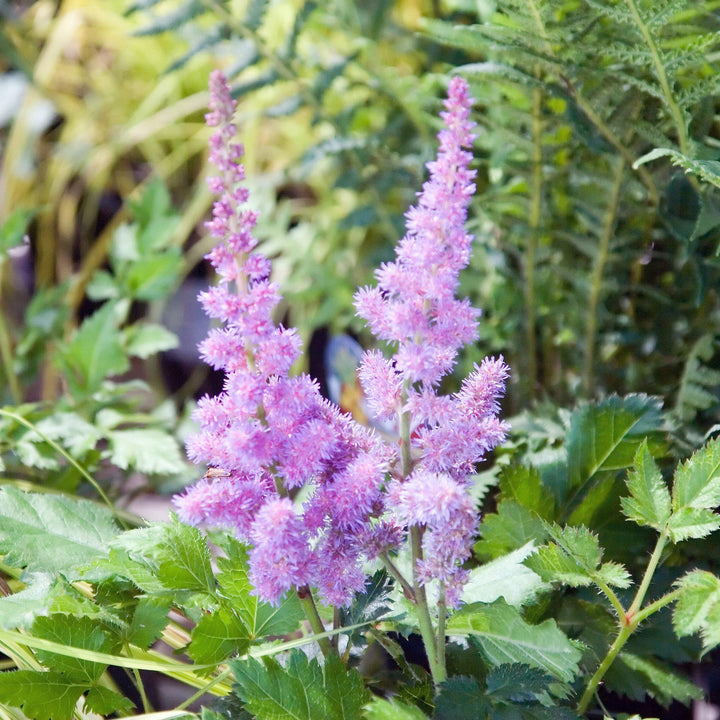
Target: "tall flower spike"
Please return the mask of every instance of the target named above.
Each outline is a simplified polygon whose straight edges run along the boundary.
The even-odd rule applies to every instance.
[[[472,101],[465,81],[457,76],[451,80],[442,118],[446,126],[439,134],[440,147],[437,158],[427,164],[430,175],[415,206],[407,212],[407,232],[397,248],[396,259],[377,270],[377,287],[360,289],[355,297],[356,310],[377,337],[396,346],[392,359],[386,360],[376,351],[367,352],[358,373],[371,410],[379,421],[396,412],[405,434],[401,441],[410,446],[399,479],[390,484],[386,504],[401,524],[423,529],[423,556],[417,558],[416,578],[421,585],[435,579],[444,582],[447,604],[458,605],[466,575],[461,566],[469,556],[478,519],[466,489],[477,462],[504,439],[508,426],[498,419],[499,400],[504,393],[508,370],[502,359],[485,359],[463,383],[461,390],[450,397],[437,394],[440,380],[452,370],[459,348],[477,338],[477,320],[480,314],[466,299],[456,299],[460,271],[469,263],[472,238],[464,229],[468,207],[474,188],[475,172],[469,169],[474,124],[469,118]]]
[[[372,515],[380,505],[381,484],[388,461],[376,437],[360,428],[321,397],[317,383],[305,375],[289,377],[290,368],[300,354],[300,340],[294,330],[275,325],[271,315],[281,296],[270,278],[271,262],[254,250],[256,213],[242,208],[249,195],[239,183],[244,179],[241,145],[233,141],[236,131],[233,121],[235,107],[225,77],[217,70],[210,77],[210,113],[205,117],[209,126],[216,128],[210,140],[210,160],[219,172],[208,180],[211,191],[217,195],[208,229],[220,242],[207,257],[220,276],[220,284],[199,295],[206,314],[224,324],[212,330],[200,346],[201,356],[213,367],[226,372],[224,392],[217,397],[200,399],[194,416],[202,430],[188,441],[188,455],[196,462],[224,468],[223,476],[212,482],[203,480],[174,501],[180,517],[189,523],[218,525],[233,529],[239,538],[253,546],[250,552],[250,575],[257,594],[266,601],[276,603],[287,590],[308,585],[317,588],[324,599],[336,605],[348,604],[356,592],[365,586],[361,541],[370,533]],[[308,485],[304,506],[296,507],[290,500],[291,492]],[[363,500],[357,504],[349,494],[359,490]]]

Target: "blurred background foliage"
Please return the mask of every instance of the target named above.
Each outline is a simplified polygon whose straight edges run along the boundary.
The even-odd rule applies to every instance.
[[[715,0],[330,0],[315,3],[295,0],[41,0],[0,4],[0,407],[0,481],[24,487],[125,498],[148,488],[173,490],[201,474],[187,465],[181,448],[193,399],[219,384],[197,360],[196,345],[208,328],[194,297],[209,281],[201,258],[212,246],[201,230],[212,200],[205,186],[207,76],[218,65],[229,74],[239,103],[237,118],[253,205],[261,212],[257,232],[284,293],[283,322],[298,327],[306,343],[308,369],[331,388],[340,370],[327,339],[348,333],[367,347],[371,340],[353,314],[352,294],[392,252],[433,154],[445,82],[456,71],[468,78],[475,99],[477,191],[468,224],[477,241],[461,288],[484,313],[480,340],[459,363],[459,377],[484,355],[503,353],[513,372],[505,410],[515,431],[480,484],[479,496],[500,478],[500,491],[486,496],[484,528],[505,544],[480,539],[478,557],[495,558],[542,534],[531,513],[561,522],[583,522],[601,534],[612,558],[643,558],[643,537],[626,538],[617,520],[625,465],[599,466],[580,484],[589,499],[581,514],[562,493],[543,509],[513,488],[554,483],[567,464],[585,467],[588,417],[603,427],[620,416],[671,442],[657,442],[657,456],[685,456],[718,430],[719,359],[720,135],[718,124],[720,3]],[[593,632],[576,608],[585,600],[550,596],[532,610],[535,620],[554,614]],[[718,554],[708,544],[691,551],[692,561],[716,563]],[[645,693],[641,672],[630,691],[618,673],[617,688],[633,697]],[[570,412],[580,400],[601,401]],[[657,397],[619,399],[633,392]]]
[[[200,260],[209,247],[200,227],[211,200],[204,184],[206,79],[210,68],[221,65],[232,79],[253,202],[262,214],[258,231],[285,294],[284,322],[297,326],[309,347],[309,367],[324,382],[323,349],[327,337],[346,332],[368,343],[350,299],[403,234],[403,215],[424,179],[424,164],[433,154],[441,97],[448,72],[461,72],[470,80],[476,100],[478,190],[469,223],[478,240],[462,288],[485,313],[480,342],[461,363],[460,374],[486,353],[504,353],[514,371],[507,412],[572,405],[578,399],[641,391],[663,397],[682,454],[690,451],[717,421],[718,229],[720,225],[717,106],[718,3],[677,0],[505,0],[396,0],[304,2],[300,0],[124,0],[0,4],[2,73],[0,218],[7,248],[0,278],[4,401],[67,403],[94,421],[96,384],[117,376],[146,382],[138,407],[148,411],[170,394],[179,424],[185,403],[213,383],[195,361],[195,345],[205,329],[193,296],[207,280]],[[79,332],[101,311],[121,334],[115,359],[90,370],[72,359]],[[137,354],[133,336],[147,340]]]

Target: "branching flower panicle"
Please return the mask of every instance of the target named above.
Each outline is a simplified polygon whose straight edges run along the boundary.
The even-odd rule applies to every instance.
[[[439,383],[453,369],[459,348],[476,339],[479,312],[465,299],[456,298],[460,271],[469,263],[471,238],[464,228],[475,177],[469,166],[473,124],[469,119],[471,101],[464,81],[456,76],[450,84],[438,157],[427,165],[430,175],[415,206],[407,214],[407,233],[398,246],[396,259],[377,270],[378,285],[357,292],[355,306],[376,336],[397,348],[389,360],[376,350],[365,353],[359,373],[370,411],[382,423],[396,418],[401,431],[400,442],[381,442],[373,431],[363,427],[321,397],[317,383],[306,375],[290,377],[290,369],[301,351],[296,331],[274,324],[271,315],[281,296],[270,278],[271,263],[255,250],[255,213],[243,208],[249,193],[238,184],[243,180],[242,147],[234,141],[233,104],[225,78],[217,71],[211,77],[211,109],[206,122],[217,129],[210,140],[210,159],[219,171],[208,183],[217,196],[208,230],[221,242],[207,257],[220,275],[220,283],[199,296],[207,315],[221,322],[200,346],[201,355],[212,367],[225,371],[224,392],[216,398],[202,397],[194,414],[202,429],[187,444],[191,460],[225,469],[221,478],[203,480],[174,501],[182,520],[226,526],[252,546],[249,557],[251,580],[259,597],[275,603],[291,588],[306,596],[308,587],[315,588],[326,603],[345,606],[365,585],[364,559],[380,557],[385,561],[415,531],[413,589],[403,588],[421,604],[426,601],[419,588],[432,581],[440,581],[442,602],[457,606],[467,574],[462,565],[469,557],[477,526],[477,511],[467,491],[474,468],[504,437],[507,427],[497,416],[508,370],[502,359],[485,359],[451,396],[438,394]],[[302,488],[303,505],[292,502]]]
[[[290,377],[288,372],[300,353],[300,340],[294,330],[275,325],[271,315],[280,298],[277,286],[269,280],[271,263],[254,249],[258,241],[253,237],[256,213],[243,208],[249,193],[239,184],[244,178],[241,145],[233,141],[236,129],[232,121],[235,105],[223,74],[214,71],[210,81],[211,102],[206,122],[216,129],[210,140],[210,159],[219,172],[208,180],[211,191],[218,195],[208,229],[220,242],[207,257],[220,277],[219,285],[199,295],[206,313],[224,325],[211,331],[200,347],[201,356],[214,368],[226,371],[223,394],[200,399],[194,416],[202,430],[188,441],[188,454],[193,461],[223,468],[226,476],[210,482],[205,479],[174,500],[180,517],[191,524],[205,523],[229,527],[243,540],[253,545],[250,555],[251,580],[259,597],[275,604],[288,589],[313,586],[327,603],[345,606],[364,585],[362,541],[373,532],[370,520],[381,504],[380,493],[389,457],[374,434],[352,422],[321,396],[316,382],[306,375]],[[304,506],[296,507],[290,498],[302,486],[310,486]]]
[[[377,351],[366,352],[359,375],[370,409],[380,421],[396,414],[404,431],[401,442],[408,446],[402,477],[388,490],[389,507],[403,524],[423,529],[423,557],[416,558],[417,581],[422,584],[436,578],[446,584],[446,602],[456,606],[466,574],[460,566],[469,557],[477,522],[475,509],[466,492],[469,478],[477,462],[504,439],[508,426],[497,417],[509,370],[502,359],[487,359],[464,380],[459,392],[449,397],[437,394],[440,380],[453,369],[459,348],[476,339],[479,312],[465,299],[456,299],[460,271],[468,264],[472,237],[464,229],[469,202],[474,190],[474,171],[470,170],[473,121],[468,120],[472,103],[465,81],[457,76],[452,79],[442,118],[446,127],[439,133],[440,147],[437,159],[426,164],[430,174],[416,205],[407,212],[407,233],[398,246],[395,261],[384,265],[376,272],[378,286],[359,290],[355,297],[357,311],[377,337],[397,346],[394,356],[387,360]]]

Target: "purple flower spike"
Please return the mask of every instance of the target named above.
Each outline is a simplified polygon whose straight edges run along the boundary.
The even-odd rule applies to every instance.
[[[407,235],[399,243],[395,261],[382,266],[377,272],[377,287],[360,289],[355,297],[356,310],[377,337],[397,346],[393,357],[388,361],[375,350],[365,354],[359,374],[369,408],[377,420],[386,420],[395,413],[408,426],[411,466],[402,468],[405,477],[390,484],[386,505],[403,525],[423,527],[423,558],[418,560],[416,571],[421,584],[437,579],[445,583],[446,603],[457,606],[467,573],[460,566],[470,555],[477,522],[475,509],[465,489],[477,463],[505,438],[508,426],[497,418],[509,371],[502,359],[485,359],[463,383],[459,393],[444,397],[436,392],[441,379],[453,369],[459,348],[477,338],[477,321],[480,314],[466,299],[456,299],[460,271],[468,264],[472,237],[464,229],[468,206],[474,190],[475,172],[469,169],[474,123],[469,119],[471,103],[466,82],[458,76],[452,78],[442,117],[446,127],[439,132],[440,147],[437,159],[426,164],[430,174],[416,205],[407,212]]]
[[[358,427],[321,397],[317,383],[305,375],[290,377],[290,369],[301,353],[301,340],[294,330],[275,325],[271,314],[281,298],[277,286],[270,281],[271,262],[253,249],[258,245],[253,235],[257,213],[242,207],[248,198],[247,190],[238,185],[244,178],[241,145],[233,141],[235,104],[224,76],[217,70],[210,77],[210,111],[205,120],[215,131],[210,140],[210,160],[219,172],[208,180],[211,191],[218,196],[207,230],[221,242],[206,256],[220,276],[220,284],[199,295],[206,313],[224,326],[212,329],[200,346],[201,357],[214,368],[225,372],[224,392],[216,398],[202,397],[193,416],[202,429],[188,441],[187,448],[191,460],[218,468],[215,481],[204,479],[173,501],[180,517],[188,523],[216,525],[232,529],[240,539],[253,545],[249,555],[251,577],[258,597],[276,604],[287,590],[308,585],[318,588],[322,596],[337,604],[347,604],[365,581],[361,543],[368,534],[377,508],[388,457],[375,435]],[[307,501],[302,508],[293,507],[290,494],[307,485]],[[349,495],[357,490],[363,496],[358,503]]]
[[[220,323],[199,346],[202,359],[225,374],[224,390],[217,398],[201,398],[193,415],[201,430],[187,442],[189,458],[217,469],[173,501],[182,520],[231,528],[250,547],[249,560],[254,592],[265,601],[277,604],[288,590],[314,588],[325,603],[347,606],[366,581],[364,562],[393,552],[404,542],[409,528],[421,535],[423,552],[414,569],[414,585],[441,581],[447,605],[458,605],[467,573],[461,566],[469,557],[477,526],[477,512],[467,490],[474,468],[505,436],[508,427],[497,416],[509,370],[501,358],[483,360],[452,395],[438,395],[439,382],[453,369],[459,348],[476,339],[479,311],[455,295],[461,271],[469,261],[472,237],[463,230],[476,174],[468,168],[473,134],[467,85],[459,76],[451,80],[437,159],[427,164],[430,175],[414,207],[407,212],[407,234],[398,245],[396,259],[377,270],[377,287],[360,289],[355,298],[357,311],[377,337],[396,346],[390,360],[377,351],[365,353],[359,373],[370,411],[382,423],[397,419],[403,447],[392,439],[385,443],[321,397],[317,383],[306,375],[290,377],[290,369],[302,351],[296,331],[276,325],[271,315],[281,298],[277,286],[270,281],[271,261],[255,251],[256,213],[243,207],[249,196],[243,186],[242,146],[235,142],[234,103],[224,76],[216,70],[210,78],[210,160],[217,170],[208,185],[217,198],[207,229],[220,243],[206,256],[219,275],[219,284],[199,296],[206,313]]]

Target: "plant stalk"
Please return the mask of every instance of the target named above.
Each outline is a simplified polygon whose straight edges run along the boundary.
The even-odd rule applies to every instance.
[[[310,587],[306,585],[297,589],[297,594],[311,628],[317,634],[324,634],[326,630],[318,612]],[[326,658],[334,654],[331,642],[327,636],[316,640],[323,654]]]
[[[585,355],[583,373],[583,388],[585,396],[589,397],[592,393],[598,318],[597,316],[601,293],[603,276],[609,255],[610,244],[616,220],[625,166],[624,160],[620,158],[616,166],[610,199],[605,214],[602,231],[592,272],[588,302],[587,318],[585,340]]]

